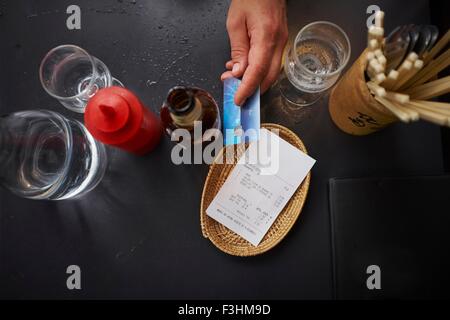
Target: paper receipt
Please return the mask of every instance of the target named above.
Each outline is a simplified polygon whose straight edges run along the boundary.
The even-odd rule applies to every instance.
[[[248,241],[254,246],[258,246],[278,216],[287,204],[314,165],[316,161],[273,133],[265,129],[260,130],[260,140],[251,144],[240,160],[207,210],[207,215],[222,224]]]

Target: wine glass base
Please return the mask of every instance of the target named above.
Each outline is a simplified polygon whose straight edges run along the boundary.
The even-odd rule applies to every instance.
[[[122,82],[117,79],[113,77],[112,80],[112,86],[125,87]]]
[[[279,89],[282,98],[289,104],[294,108],[297,107],[305,107],[313,105],[319,101],[322,97],[324,93],[309,93],[301,92],[292,88],[285,90],[280,86]]]
[[[326,91],[326,90],[319,92],[312,93],[303,91],[296,88],[290,81],[283,71],[276,85],[277,86],[281,96],[284,101],[291,106],[292,109],[310,106],[314,104],[320,100]]]

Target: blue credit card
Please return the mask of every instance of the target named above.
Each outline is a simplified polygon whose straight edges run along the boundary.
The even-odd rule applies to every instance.
[[[260,122],[260,89],[257,90],[245,103],[242,107],[236,106],[234,102],[235,94],[241,82],[241,80],[234,78],[229,78],[224,81],[224,142],[226,146],[236,144],[253,142],[259,140]]]

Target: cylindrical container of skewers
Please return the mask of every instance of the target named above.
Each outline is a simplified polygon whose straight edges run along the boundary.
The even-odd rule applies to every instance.
[[[376,15],[376,25],[369,27],[368,47],[335,87],[330,96],[329,110],[332,120],[343,131],[350,134],[360,136],[367,135],[378,131],[393,123],[400,121],[407,123],[421,119],[443,126],[450,126],[450,104],[430,100],[450,92],[450,77],[438,78],[439,73],[450,66],[450,49],[445,50],[450,40],[450,30],[438,41],[438,32],[436,26],[420,26],[408,25],[397,28],[385,39],[383,26],[384,14],[381,10]]]

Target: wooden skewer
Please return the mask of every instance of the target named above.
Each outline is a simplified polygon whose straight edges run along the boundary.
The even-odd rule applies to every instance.
[[[438,106],[429,103],[429,101],[412,100],[409,103],[417,107],[425,109],[431,112],[433,112],[450,117],[450,105],[448,104],[442,103],[438,103],[437,102]],[[442,104],[443,105],[445,106],[443,108]]]
[[[387,59],[384,55],[382,56],[377,58],[380,64],[385,68],[386,68],[387,63]]]
[[[424,64],[425,63],[421,60],[415,60],[414,65],[413,63],[413,68],[407,72],[401,80],[396,83],[393,89],[393,90],[397,91],[396,90],[402,89],[405,84],[406,83],[418,73],[423,68]]]
[[[379,84],[383,83],[386,79],[386,75],[384,73],[380,73],[376,75],[375,76],[372,80],[374,82],[379,85]]]
[[[417,105],[410,103],[409,102],[406,106],[418,112],[420,116],[423,120],[426,120],[434,123],[441,126],[448,126],[450,122],[449,123],[450,119],[447,117],[417,106]]]
[[[405,60],[402,64],[397,70],[399,74],[397,82],[402,82],[404,79],[408,74],[413,67],[413,63],[411,61],[407,60]],[[395,82],[394,87],[397,85]]]
[[[425,105],[431,108],[436,109],[445,110],[449,110],[450,112],[450,103],[437,102],[433,101],[414,100],[411,100],[411,103],[419,103],[423,105]]]
[[[448,116],[448,124],[446,125],[450,126],[450,104],[448,103],[437,102],[429,101],[413,100],[410,102],[416,105],[416,106],[419,105],[433,111],[439,113],[439,114]]]
[[[368,63],[370,60],[371,62],[371,60],[376,58],[375,53],[373,51],[369,51],[367,54],[366,58]]]
[[[414,99],[421,100],[428,100],[445,94],[450,93],[450,81],[447,81],[436,86],[428,88],[418,92],[411,95]]]
[[[379,102],[396,116],[402,121],[406,123],[408,123],[412,121],[412,119],[410,115],[396,107],[396,105],[390,101],[384,98],[377,96],[374,98]]]
[[[410,102],[410,96],[405,94],[395,93],[397,92],[392,92],[388,91],[390,92],[386,92],[386,98],[390,100],[398,102],[402,104],[404,104]]]
[[[370,89],[372,93],[376,95],[378,97],[382,97],[380,98],[386,97],[387,93],[385,89],[377,84],[373,82],[368,82],[367,84],[369,89]]]
[[[449,76],[433,81],[423,84],[422,85],[410,88],[404,92],[410,95],[416,94],[426,90],[432,89],[433,88],[444,83],[446,83],[450,82],[450,76]]]
[[[388,76],[388,78],[394,80],[394,81],[398,79],[399,75],[398,71],[396,70],[391,70]]]
[[[374,51],[375,50],[379,48],[380,48],[380,44],[378,40],[376,39],[369,39],[368,45],[369,49]]]
[[[373,51],[374,54],[377,58],[381,56],[385,56],[384,55],[381,49],[376,49],[378,50]]]
[[[379,27],[374,26],[370,26],[369,28],[368,35],[368,48],[373,51],[374,51],[381,48],[381,45],[383,41],[384,33],[384,29]]]
[[[420,118],[420,116],[418,112],[409,108],[402,104],[397,102],[398,101],[392,101],[391,99],[391,101],[395,106],[397,108],[407,114],[408,114],[412,122],[413,121],[418,121]]]
[[[376,67],[375,58],[373,58],[367,61],[366,71],[372,81],[376,76],[377,74],[376,70],[374,70],[374,64]]]
[[[386,89],[391,90],[397,80],[399,76],[399,75],[398,71],[394,70],[391,70],[385,81],[382,84]]]
[[[381,49],[377,49],[374,53],[378,61],[382,66],[386,67],[387,63],[387,59],[384,55]]]
[[[423,60],[416,60],[414,64],[414,67],[417,69],[422,69],[424,66],[425,65]]]
[[[425,55],[424,60],[424,61],[426,64],[428,63],[436,57],[447,45],[450,41],[450,30],[447,31],[447,32],[438,42],[429,53]]]
[[[381,11],[377,11],[375,15],[375,26],[380,28],[384,28],[384,20],[385,14],[384,12],[380,10]]]
[[[414,62],[418,60],[419,58],[418,54],[414,52],[412,52],[408,55],[407,60],[408,60],[414,63]]]
[[[399,78],[404,75],[405,72],[411,70],[413,66],[413,63],[409,60],[405,60],[402,64],[397,71],[399,72]]]
[[[418,55],[413,52],[409,54],[407,58],[398,69],[399,76],[397,81],[393,84],[391,89],[394,91],[398,90],[401,86],[414,76],[416,73],[413,68],[414,65],[418,58]]]
[[[367,70],[366,70],[372,82],[377,83],[375,84],[380,84],[387,79],[384,73],[380,73],[375,70],[372,67],[368,66]]]
[[[417,74],[409,81],[404,86],[408,88],[414,86],[420,85],[426,82],[435,76],[449,66],[450,66],[450,48],[447,51],[430,63]]]
[[[383,37],[384,37],[384,28],[375,26],[370,26],[369,29],[369,38],[371,39],[375,39],[380,42],[381,42]]]
[[[371,68],[367,68],[366,72],[370,79],[370,81],[374,81],[375,82],[374,80],[376,76],[376,73],[374,72],[373,71]]]
[[[423,71],[423,72],[427,77],[425,81],[423,76],[420,78],[421,82],[413,84],[415,85],[424,83],[430,79],[446,68],[450,65],[450,49],[448,49],[442,54],[434,60],[430,62],[427,66]]]
[[[383,66],[379,63],[377,59],[373,59],[369,61],[369,64],[368,69],[372,71],[372,72],[376,74],[384,72],[384,70]]]

